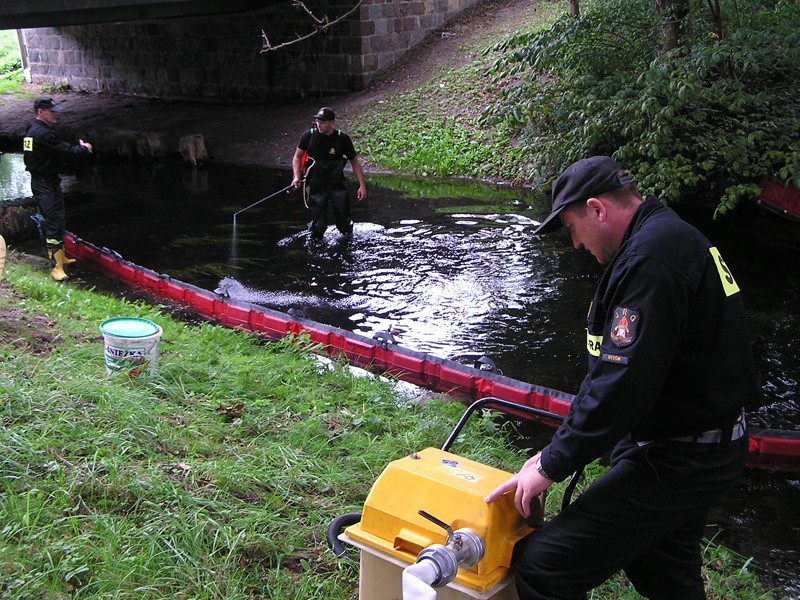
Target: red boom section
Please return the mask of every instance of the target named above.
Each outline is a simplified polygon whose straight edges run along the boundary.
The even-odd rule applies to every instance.
[[[383,340],[369,338],[344,330],[249,303],[227,298],[126,261],[113,251],[95,246],[67,232],[64,247],[69,254],[94,267],[102,273],[133,288],[147,292],[161,299],[168,299],[190,308],[197,316],[222,325],[247,331],[269,339],[280,339],[289,335],[298,336],[315,346],[314,350],[331,357],[342,358],[350,364],[440,392],[454,394],[474,400],[493,397],[563,415],[567,414],[573,396],[564,392],[538,386],[446,359],[411,350]],[[777,471],[800,472],[800,432],[771,430],[750,432],[749,467]],[[557,421],[545,421],[552,426]],[[531,418],[523,412],[520,417]]]
[[[759,204],[780,215],[796,220],[800,220],[800,189],[792,186],[788,186],[776,179],[765,178],[762,182],[762,187],[760,196],[758,200]]]

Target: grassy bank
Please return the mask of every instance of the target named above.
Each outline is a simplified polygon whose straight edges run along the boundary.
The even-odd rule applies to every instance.
[[[338,562],[326,549],[325,530],[336,515],[359,510],[368,489],[386,462],[420,448],[441,444],[462,410],[454,404],[412,405],[396,396],[388,383],[356,376],[340,365],[321,366],[312,353],[291,342],[262,343],[248,335],[205,324],[187,326],[152,306],[127,302],[50,282],[45,273],[17,261],[7,271],[2,310],[18,323],[5,325],[2,361],[2,508],[0,512],[0,591],[4,598],[67,597],[296,598],[352,598],[358,574],[351,561]],[[110,316],[135,316],[154,320],[164,327],[158,375],[151,379],[105,378],[98,324]],[[494,451],[489,446],[476,449],[486,457]]]
[[[4,598],[208,598],[341,599],[357,597],[358,568],[353,558],[337,560],[327,548],[324,533],[334,516],[358,511],[375,478],[389,461],[429,446],[441,446],[464,409],[456,403],[434,400],[423,403],[400,392],[391,382],[358,375],[337,362],[325,367],[302,343],[260,341],[247,334],[207,324],[186,324],[162,308],[51,282],[45,269],[13,253],[0,286],[0,391],[3,426],[0,430],[0,594]],[[99,323],[113,315],[149,318],[164,327],[157,376],[130,380],[123,376],[105,377]],[[472,419],[453,451],[510,471],[518,468],[525,456],[508,449],[493,420]],[[709,544],[706,575],[716,598],[765,598],[739,558]],[[637,598],[619,579],[595,593],[594,598]],[[554,511],[561,494],[550,496]]]
[[[23,79],[22,67],[19,47],[17,38],[17,34],[15,30],[0,30],[0,94],[12,92],[19,93],[22,91],[21,86]]]
[[[454,52],[459,58],[438,69],[409,89],[391,93],[353,118],[352,134],[358,140],[359,150],[370,164],[395,172],[427,176],[454,176],[520,183],[527,183],[522,175],[530,159],[517,149],[516,132],[502,125],[487,127],[478,123],[481,112],[500,90],[494,89],[488,70],[500,54],[492,50],[499,41],[515,34],[529,33],[549,27],[566,9],[566,3],[542,0],[520,10],[517,20],[509,21],[491,14],[484,20],[490,24],[481,35],[470,32],[458,38]],[[473,17],[470,22],[479,23],[481,19]]]

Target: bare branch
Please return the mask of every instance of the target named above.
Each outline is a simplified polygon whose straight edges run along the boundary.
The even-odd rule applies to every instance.
[[[293,0],[293,4],[296,8],[300,8],[307,13],[314,23],[313,31],[303,36],[298,35],[295,39],[275,45],[270,42],[265,31],[262,28],[262,48],[260,52],[263,54],[268,52],[275,51],[281,48],[301,42],[318,34],[336,24],[344,20],[355,12],[362,4],[363,0],[359,0],[349,11],[331,20],[325,15],[320,18],[307,8],[302,0]]]

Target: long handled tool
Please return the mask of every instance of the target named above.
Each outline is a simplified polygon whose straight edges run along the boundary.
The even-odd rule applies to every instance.
[[[289,184],[289,185],[281,189],[238,211],[234,215],[233,219],[235,224],[237,215],[256,206],[257,205],[278,195],[282,193],[287,192],[294,188],[293,184]]]

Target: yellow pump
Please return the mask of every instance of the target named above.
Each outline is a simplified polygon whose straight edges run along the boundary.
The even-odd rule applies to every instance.
[[[477,563],[467,568],[459,568],[452,585],[463,588],[465,593],[456,597],[493,598],[512,598],[508,594],[498,595],[491,592],[494,587],[508,587],[508,574],[515,543],[532,532],[515,509],[512,495],[508,494],[487,505],[485,499],[490,492],[510,477],[510,473],[434,448],[429,448],[390,463],[375,482],[365,502],[360,522],[347,528],[340,539],[362,548],[360,600],[398,598],[386,578],[399,577],[399,569],[415,562],[420,552],[433,545],[443,544],[450,539],[448,531],[468,529],[483,541],[483,555]],[[379,576],[364,572],[369,566],[383,570]],[[381,563],[392,563],[398,571],[387,570]]]

